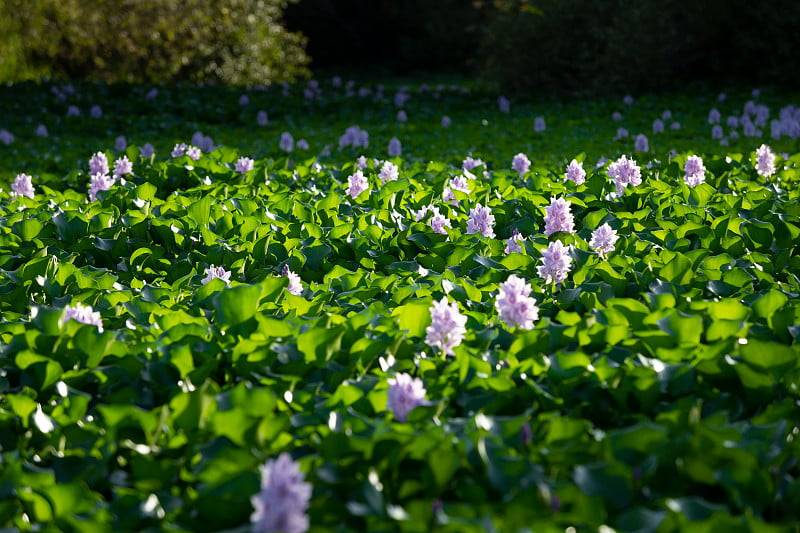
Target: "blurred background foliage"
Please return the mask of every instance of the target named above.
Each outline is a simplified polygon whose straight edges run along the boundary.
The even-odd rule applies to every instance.
[[[368,71],[386,75],[405,75],[428,71],[474,75],[509,92],[559,93],[563,91],[597,94],[680,88],[688,83],[717,81],[800,86],[800,70],[793,68],[800,35],[793,26],[800,17],[800,3],[793,0],[661,0],[655,3],[624,0],[97,0],[0,0],[0,82],[48,77],[116,81],[217,81],[233,84],[269,83],[308,75],[310,66],[316,71]]]
[[[0,81],[15,81],[45,77],[118,81],[172,81],[176,80],[217,81],[233,84],[258,83],[287,80],[307,73],[308,58],[305,53],[305,39],[298,33],[287,31],[281,20],[288,0],[92,0],[0,0],[0,34],[6,37],[0,41]]]
[[[449,70],[475,75],[508,91],[546,93],[573,92],[599,94],[680,88],[698,82],[740,82],[748,85],[764,83],[799,86],[800,72],[793,67],[800,36],[793,26],[800,18],[800,3],[793,0],[662,0],[657,1],[595,0],[303,0],[287,8],[286,19],[289,27],[302,32],[309,38],[309,53],[314,59],[314,68],[370,65],[393,74],[407,74],[423,69]]]

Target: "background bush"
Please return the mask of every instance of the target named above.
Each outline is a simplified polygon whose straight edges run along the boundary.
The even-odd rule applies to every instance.
[[[456,0],[301,0],[287,8],[286,17],[288,27],[301,31],[309,37],[308,50],[316,67],[353,67],[374,66],[391,73],[400,74],[422,70],[464,71],[471,62],[478,38],[481,10],[470,1]]]
[[[287,31],[282,24],[282,14],[289,0],[229,0],[208,2],[201,0],[97,0],[90,2],[79,0],[5,0],[0,6],[0,33],[7,36],[0,45],[0,82],[47,77],[92,79],[118,81],[216,80],[234,84],[281,81],[305,74],[308,60],[304,50],[305,40],[300,34]]]
[[[484,30],[478,53],[483,74],[507,87],[524,91],[627,92],[679,87],[696,81],[737,81],[745,83],[780,83],[797,85],[800,78],[797,69],[791,68],[800,39],[791,26],[793,20],[800,20],[800,4],[789,0],[769,0],[755,4],[742,0],[666,0],[651,2],[569,0],[511,1],[496,1]]]
[[[477,75],[510,91],[615,93],[677,88],[691,82],[735,82],[747,85],[774,83],[798,86],[800,71],[792,68],[800,40],[800,34],[792,26],[800,17],[800,4],[792,0],[765,0],[756,4],[745,0],[661,0],[657,2],[634,2],[627,0],[417,0],[302,0],[287,9],[287,25],[309,36],[309,50],[316,66],[334,67],[371,64],[391,73],[403,74],[420,70],[453,71]]]

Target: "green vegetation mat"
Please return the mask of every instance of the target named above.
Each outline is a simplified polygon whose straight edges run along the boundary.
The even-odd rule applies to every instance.
[[[800,521],[800,255],[800,155],[785,94],[672,96],[567,104],[512,101],[509,114],[500,110],[496,96],[456,86],[387,87],[333,87],[329,80],[317,86],[240,90],[216,88],[116,86],[1,87],[0,97],[9,108],[0,125],[15,138],[0,148],[0,528],[10,531],[249,531],[262,480],[258,467],[288,452],[312,489],[306,512],[310,531],[698,531],[793,532]],[[513,274],[529,284],[538,312],[530,330],[504,321],[497,293]],[[98,151],[132,161],[132,170],[89,198],[89,159]],[[419,379],[425,396],[405,417],[389,407],[390,391],[404,373]],[[431,306],[443,298],[457,309],[448,350],[432,342]],[[568,247],[569,268],[560,284],[543,278],[543,253],[557,241]],[[610,177],[621,153],[638,162],[642,180],[621,185]],[[594,251],[592,233],[606,222],[619,238],[605,256]],[[34,198],[10,195],[8,186],[20,172],[33,176]],[[692,153],[703,158],[704,182],[687,186],[684,171]],[[483,159],[466,176],[469,193],[451,186],[467,156]],[[566,166],[574,157],[586,171],[585,183],[565,180]],[[719,108],[726,147],[712,137],[711,107]],[[777,153],[772,174],[755,150],[766,142]],[[207,144],[198,159],[171,150],[180,143]],[[552,222],[553,199],[566,199],[571,217]],[[368,190],[352,195],[361,154]],[[525,152],[533,164],[522,172],[512,169],[512,157]],[[491,211],[491,232],[475,219],[478,207]],[[397,180],[381,178],[385,160],[397,165]],[[291,153],[278,147],[284,131],[296,141]],[[402,143],[402,155],[386,155],[392,136]],[[639,132],[648,137],[648,152],[633,150]],[[747,115],[759,135],[744,135]],[[92,307],[90,313],[71,315],[79,303]],[[155,145],[155,156],[141,155],[145,142]],[[101,105],[103,117],[91,118],[90,106]],[[535,117],[545,119],[545,130],[534,131]],[[653,121],[662,120],[665,132],[653,133]],[[448,221],[435,231],[436,214]]]

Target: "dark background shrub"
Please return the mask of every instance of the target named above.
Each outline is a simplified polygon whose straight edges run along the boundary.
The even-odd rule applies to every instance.
[[[469,0],[302,0],[286,9],[287,26],[300,31],[309,38],[308,51],[315,67],[375,67],[394,74],[402,74],[424,70],[465,71],[476,64],[472,61],[479,37],[482,9]]]
[[[422,70],[447,71],[474,74],[509,91],[610,93],[670,89],[697,82],[800,85],[800,70],[792,68],[800,40],[800,33],[793,29],[794,21],[800,20],[800,3],[790,0],[766,0],[755,3],[744,0],[665,0],[641,2],[626,0],[404,0],[302,0],[287,9],[287,26],[308,36],[314,67],[371,66],[386,72],[402,74]]]
[[[735,81],[745,83],[777,83],[797,85],[800,77],[797,70],[790,67],[800,39],[791,29],[791,20],[800,20],[800,3],[787,0],[770,0],[754,3],[743,0],[664,0],[657,2],[632,2],[624,0],[542,0],[535,2],[497,2],[483,33],[478,55],[484,73],[504,86],[522,91],[573,91],[598,93],[670,89],[698,81]]]
[[[208,2],[203,0],[43,0],[4,0],[0,5],[0,31],[5,37],[0,44],[0,81],[48,77],[118,81],[215,80],[233,84],[280,81],[306,73],[307,57],[304,50],[305,40],[300,34],[287,31],[282,24],[282,15],[288,0],[229,0]]]

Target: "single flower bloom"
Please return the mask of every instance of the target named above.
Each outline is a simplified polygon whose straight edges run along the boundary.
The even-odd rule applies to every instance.
[[[402,146],[400,141],[394,136],[390,141],[388,145],[387,152],[390,157],[399,157],[402,152]]]
[[[4,129],[0,130],[0,142],[7,146],[14,142],[14,136],[8,131]]]
[[[498,99],[498,107],[500,112],[505,113],[509,113],[510,111],[510,102],[507,98],[503,96],[499,96]]]
[[[19,196],[31,198],[34,198],[35,192],[32,183],[32,177],[26,174],[22,173],[16,176],[14,181],[11,186],[12,191],[10,196]]]
[[[571,267],[572,258],[568,255],[569,247],[562,244],[561,241],[556,240],[550,243],[548,247],[542,251],[542,264],[537,267],[537,274],[547,283],[552,283],[556,284],[562,282],[566,279]]]
[[[451,117],[444,115],[441,119],[441,126],[444,128],[448,128],[450,127],[452,122],[450,118]]]
[[[624,154],[618,160],[611,163],[607,170],[607,175],[613,179],[616,187],[617,194],[621,195],[628,185],[637,186],[641,184],[641,170],[635,160],[628,160]]]
[[[546,127],[545,119],[540,116],[535,118],[534,123],[534,131],[538,133],[545,131]]]
[[[701,157],[695,155],[691,155],[687,159],[684,166],[684,173],[685,171],[684,181],[687,185],[693,187],[705,181],[705,169],[703,161]]]
[[[712,139],[717,140],[723,139],[724,135],[723,129],[721,125],[718,124],[713,126],[712,131]]]
[[[408,100],[410,99],[410,95],[406,92],[401,89],[401,90],[396,93],[394,97],[394,104],[398,107],[403,107]]]
[[[73,105],[69,105],[67,112],[67,117],[79,116],[80,114],[80,110],[77,106]]]
[[[712,108],[709,112],[708,116],[708,120],[709,124],[717,124],[719,123],[721,119],[721,115],[719,111],[715,108]]]
[[[358,169],[362,169],[362,170],[367,168],[367,159],[364,155],[360,155],[362,156],[359,156],[356,162],[356,166]]]
[[[266,111],[262,110],[260,110],[257,114],[256,119],[257,125],[262,126],[266,126],[268,123],[268,115]]]
[[[102,108],[98,105],[93,105],[90,109],[90,116],[93,118],[101,118],[103,115]]]
[[[195,146],[188,146],[186,150],[186,155],[192,159],[196,161],[202,157],[202,151],[199,147]]]
[[[259,492],[251,497],[251,501],[254,511],[251,516],[252,529],[254,533],[305,533],[309,527],[309,520],[306,514],[312,494],[312,485],[305,481],[304,474],[300,472],[298,465],[293,461],[288,453],[283,453],[275,460],[271,460],[260,467],[261,477],[261,487]]]
[[[126,155],[123,156],[115,160],[114,164],[114,168],[113,175],[115,180],[120,178],[125,175],[132,174],[133,172],[133,167],[132,162],[128,159]]]
[[[123,136],[118,136],[115,140],[115,149],[118,151],[124,151],[127,147],[127,141],[125,137]]]
[[[634,101],[633,97],[630,95],[626,95],[623,99],[623,103],[626,105],[632,105]]]
[[[479,233],[488,238],[494,238],[495,234],[493,228],[495,221],[495,217],[492,215],[489,207],[484,207],[479,203],[476,207],[470,210],[468,223],[467,224],[467,234]]]
[[[514,228],[512,234],[506,241],[506,245],[504,251],[505,254],[516,253],[522,253],[523,251],[521,244],[525,239],[521,234],[517,228]]]
[[[230,280],[231,272],[225,270],[222,266],[216,267],[212,264],[210,267],[205,269],[206,277],[201,280],[202,283],[205,284],[216,278],[220,279],[228,285],[230,284]]]
[[[303,292],[302,281],[299,275],[290,270],[288,265],[284,265],[282,272],[281,274],[289,279],[289,284],[286,290],[291,294],[296,296],[300,296]]]
[[[449,187],[453,190],[459,191],[468,194],[471,192],[470,188],[469,181],[464,175],[460,175],[449,180]]]
[[[339,147],[344,148],[348,146],[368,148],[369,140],[369,136],[367,131],[361,129],[357,124],[346,129],[344,134],[339,139]]]
[[[141,146],[140,151],[140,156],[144,158],[149,158],[153,156],[154,154],[154,148],[152,144],[148,142]]]
[[[523,153],[519,153],[515,155],[512,161],[512,169],[518,172],[522,176],[530,170],[531,163],[527,156]]]
[[[41,124],[37,126],[35,133],[38,137],[47,138],[48,136],[48,131],[45,125]]]
[[[442,198],[445,202],[450,202],[453,206],[458,206],[458,201],[455,195],[452,191],[459,191],[468,194],[470,193],[470,186],[467,178],[463,176],[457,176],[449,181],[447,185],[444,188]]]
[[[608,223],[605,223],[601,226],[593,231],[589,244],[589,246],[592,250],[596,251],[601,258],[605,258],[610,252],[614,251],[616,241],[618,240],[618,236],[616,230],[612,229]]]
[[[90,175],[99,174],[109,174],[109,164],[108,159],[105,153],[101,152],[97,152],[90,158],[89,163]]]
[[[500,321],[510,328],[515,327],[526,330],[534,329],[534,321],[538,320],[538,309],[535,299],[529,296],[533,288],[521,278],[512,274],[505,282],[500,284],[500,288],[495,301],[495,307],[498,313]]]
[[[108,191],[115,182],[115,180],[107,174],[97,173],[91,176],[89,184],[89,198],[92,203],[97,199],[97,193],[100,191]]]
[[[585,182],[586,174],[585,170],[583,168],[583,164],[575,159],[573,159],[567,167],[565,175],[565,178],[579,185]]]
[[[466,325],[467,317],[460,314],[457,303],[449,304],[446,295],[439,301],[434,301],[432,306],[429,310],[431,315],[431,323],[426,329],[426,337],[425,342],[432,348],[438,348],[442,350],[445,355],[454,355],[453,348],[461,344],[466,333]]]
[[[618,111],[614,111],[616,112],[612,113],[612,120],[616,122],[622,121],[623,119],[623,114]]]
[[[435,233],[447,235],[447,232],[445,228],[452,228],[450,220],[439,212],[436,212],[429,220],[429,224]]]
[[[171,153],[172,158],[173,157],[180,157],[186,154],[186,151],[188,147],[185,143],[180,143],[175,145]]]
[[[345,192],[354,199],[363,192],[369,190],[369,185],[367,179],[359,169],[348,178],[348,188]]]
[[[75,305],[69,305],[64,308],[63,322],[67,322],[70,320],[74,320],[82,324],[93,325],[97,327],[99,332],[102,333],[103,329],[102,319],[100,313],[93,311],[91,306],[76,303]]]
[[[422,381],[418,378],[412,378],[409,374],[403,373],[397,373],[394,378],[388,380],[389,387],[388,394],[387,409],[391,410],[395,418],[400,422],[405,422],[408,415],[415,407],[426,404],[425,397],[426,391]]]
[[[670,110],[666,110],[662,113],[662,117],[661,118],[665,121],[669,120],[672,118],[672,114]]]
[[[766,144],[762,144],[756,151],[756,169],[758,174],[763,177],[768,177],[773,175],[776,171],[775,162],[776,156]]]
[[[462,169],[465,171],[470,171],[480,166],[484,166],[485,164],[480,158],[474,159],[470,156],[467,156],[464,160],[462,164]]]
[[[290,153],[293,149],[294,145],[294,141],[292,135],[288,132],[283,132],[280,139],[279,144],[279,148],[285,152]]]
[[[639,134],[635,139],[634,150],[638,152],[649,152],[649,143],[647,137],[643,134]]]
[[[613,140],[618,140],[629,137],[629,133],[627,129],[623,127],[619,127],[617,130],[616,136]]]
[[[299,150],[309,150],[310,148],[309,143],[304,139],[299,139],[296,144],[296,148]]]
[[[398,111],[396,118],[398,122],[402,122],[403,123],[407,122],[407,115],[406,111],[402,109]]]
[[[748,118],[742,121],[743,127],[743,133],[745,137],[761,137],[761,132],[757,129],[755,124]]]
[[[241,106],[247,106],[250,102],[248,95],[244,94],[240,96],[238,103]]]
[[[670,129],[674,131],[680,130],[681,126],[679,122],[677,121],[675,121],[670,124]]]
[[[415,222],[418,222],[422,220],[429,211],[435,215],[439,213],[439,208],[431,205],[425,205],[418,211],[411,210],[411,214],[414,215]]]
[[[550,205],[546,207],[546,214],[544,219],[545,225],[544,236],[549,236],[556,232],[574,233],[574,219],[571,210],[571,203],[564,198],[557,198],[553,197],[551,201]]]
[[[154,99],[158,96],[159,92],[157,88],[153,88],[145,95],[145,99],[149,101]]]
[[[665,132],[664,131],[664,124],[662,120],[660,119],[655,119],[652,125],[652,129],[654,134],[661,133]]]
[[[390,181],[396,181],[399,175],[399,171],[398,166],[389,161],[386,161],[381,168],[379,175],[381,182],[385,184]]]
[[[254,169],[254,160],[251,158],[242,156],[238,159],[235,166],[235,171],[244,174],[248,173]]]

